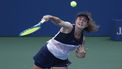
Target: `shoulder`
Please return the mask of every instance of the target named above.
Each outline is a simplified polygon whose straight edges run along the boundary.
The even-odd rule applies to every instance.
[[[67,21],[63,21],[63,23],[61,23],[65,26],[63,27],[69,27],[67,28],[72,27],[72,23]]]
[[[60,31],[64,33],[68,33],[72,31],[73,27],[73,24],[70,22],[66,21],[65,20],[63,24],[65,25],[62,27],[61,27]]]

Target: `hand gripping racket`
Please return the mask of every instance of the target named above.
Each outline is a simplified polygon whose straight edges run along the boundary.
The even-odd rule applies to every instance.
[[[32,27],[27,29],[26,29],[19,34],[19,36],[25,36],[33,33],[40,29],[42,24],[47,20],[43,19],[41,21]]]

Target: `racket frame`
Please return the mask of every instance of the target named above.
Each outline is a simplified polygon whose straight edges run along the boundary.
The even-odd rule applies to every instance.
[[[47,20],[43,19],[41,21],[32,27],[27,29],[26,29],[20,33],[20,36],[25,36],[33,33],[40,29],[42,27],[40,27],[41,25],[42,24]],[[24,35],[22,35],[23,33],[30,29],[35,28],[38,27],[40,28],[38,29],[28,34]]]

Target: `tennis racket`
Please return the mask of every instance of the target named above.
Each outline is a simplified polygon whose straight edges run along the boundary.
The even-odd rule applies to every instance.
[[[41,21],[32,27],[27,29],[26,29],[19,34],[19,36],[25,36],[33,33],[40,29],[42,24],[47,20],[43,19]]]

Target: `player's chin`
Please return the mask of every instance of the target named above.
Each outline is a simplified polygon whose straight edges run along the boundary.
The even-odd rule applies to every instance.
[[[86,28],[84,27],[86,26],[78,25],[77,28],[82,29]]]
[[[77,26],[78,29],[83,29],[85,28],[81,26]]]

